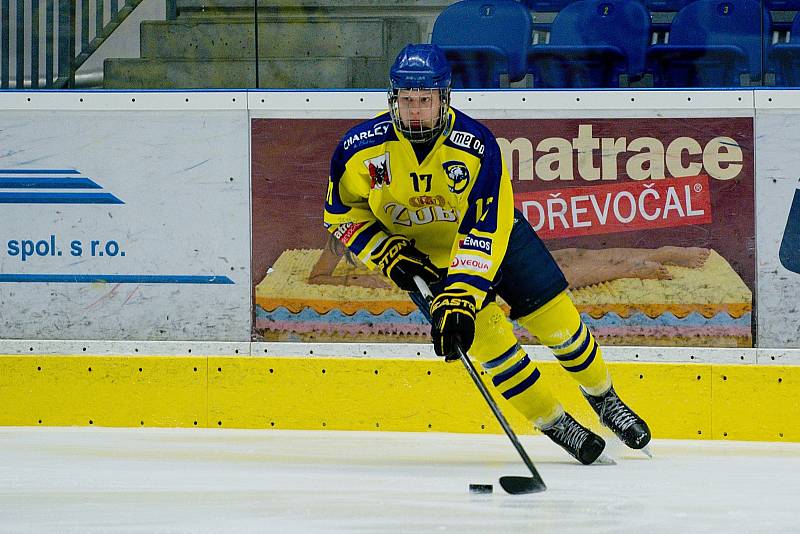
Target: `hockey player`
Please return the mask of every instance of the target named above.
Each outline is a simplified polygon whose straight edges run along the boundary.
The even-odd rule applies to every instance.
[[[436,45],[409,45],[402,50],[390,70],[389,110],[347,131],[332,156],[324,215],[325,227],[371,269],[379,269],[410,296],[431,321],[435,352],[449,361],[457,359],[456,344],[481,363],[499,393],[539,429],[583,464],[592,464],[604,450],[604,440],[571,417],[540,379],[540,372],[519,345],[509,320],[495,300],[498,295],[511,307],[510,316],[550,348],[565,370],[577,381],[586,399],[605,425],[633,450],[643,448],[650,440],[649,426],[618,397],[596,340],[581,319],[568,294],[566,278],[529,223],[514,206],[511,181],[496,140],[486,127],[449,105],[451,72],[443,53]],[[412,279],[416,274],[428,283],[435,296],[430,309]]]

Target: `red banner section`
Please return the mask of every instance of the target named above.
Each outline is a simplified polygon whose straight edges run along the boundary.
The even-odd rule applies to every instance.
[[[710,223],[712,219],[711,201],[708,176],[703,175],[695,177],[640,183],[635,182],[561,189],[552,189],[515,194],[515,204],[543,239],[558,238]]]

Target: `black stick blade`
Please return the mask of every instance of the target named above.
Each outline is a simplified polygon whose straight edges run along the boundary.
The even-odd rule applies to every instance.
[[[544,482],[533,477],[513,476],[504,476],[499,479],[500,486],[508,493],[516,495],[542,492],[547,489]]]

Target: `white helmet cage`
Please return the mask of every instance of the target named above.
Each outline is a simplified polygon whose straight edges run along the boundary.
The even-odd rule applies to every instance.
[[[449,88],[390,88],[389,95],[390,112],[394,124],[397,130],[412,143],[426,143],[439,135],[445,126],[449,107],[449,96],[450,92]],[[407,118],[407,122],[401,119],[399,94],[400,90],[411,92],[412,97],[404,100],[411,107],[405,112],[411,114],[416,106],[420,117],[430,117],[430,122],[419,120],[412,121]],[[438,99],[432,98],[433,94],[438,94]],[[437,109],[433,109],[437,99],[438,101]],[[430,94],[430,98],[426,98],[426,93]]]

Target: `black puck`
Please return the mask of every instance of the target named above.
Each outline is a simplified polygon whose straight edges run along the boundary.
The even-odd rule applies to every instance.
[[[490,484],[469,484],[469,490],[471,493],[484,494],[491,494],[493,491],[493,486]]]

